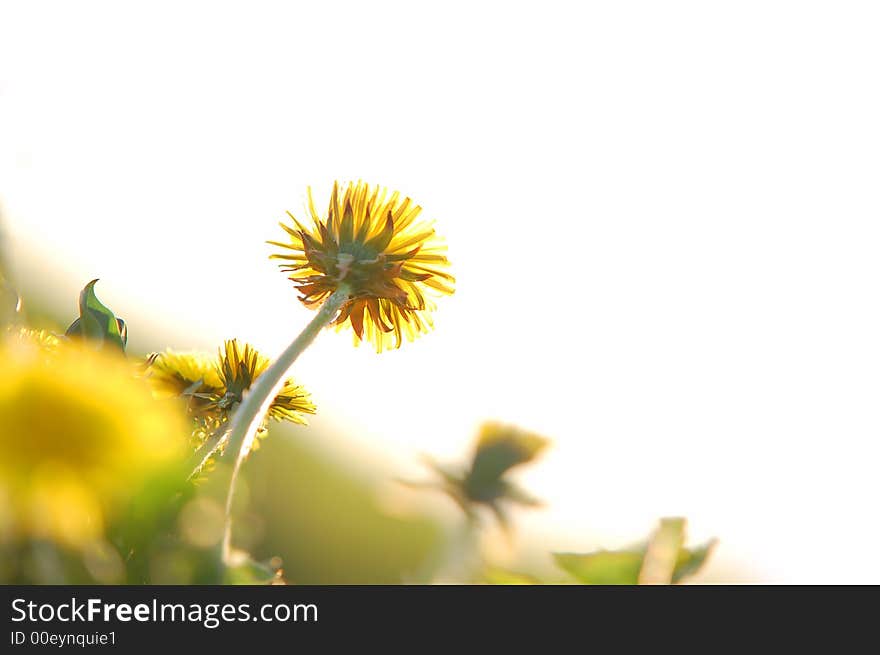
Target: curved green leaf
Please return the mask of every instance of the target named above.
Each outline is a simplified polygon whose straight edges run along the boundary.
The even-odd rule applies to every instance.
[[[108,343],[124,351],[127,343],[127,328],[124,321],[116,317],[112,311],[99,301],[95,293],[94,288],[98,278],[88,283],[81,292],[79,298],[79,307],[80,315],[69,327],[66,332],[67,336],[83,337],[100,345]]]
[[[553,553],[558,566],[566,571],[583,584],[625,585],[648,584],[674,584],[698,572],[711,553],[716,543],[714,539],[701,546],[690,548],[683,547],[685,537],[686,519],[676,517],[661,519],[660,525],[647,542],[622,550],[612,551],[602,550],[587,554],[567,553]]]
[[[672,582],[677,583],[683,579],[692,575],[696,574],[708,558],[718,541],[713,539],[706,543],[706,544],[690,549],[685,548],[680,551],[672,576]]]

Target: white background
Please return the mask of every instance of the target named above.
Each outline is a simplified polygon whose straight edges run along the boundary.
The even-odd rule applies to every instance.
[[[350,348],[348,337],[326,333],[296,368],[326,414],[354,429],[342,449],[406,477],[418,474],[417,453],[458,458],[482,418],[508,419],[553,437],[555,449],[523,479],[550,507],[520,517],[524,532],[547,532],[546,544],[580,550],[639,539],[660,515],[687,515],[694,537],[720,536],[715,571],[736,570],[742,579],[788,582],[880,582],[878,502],[880,339],[878,228],[880,153],[880,24],[876,2],[762,2],[306,3],[0,3],[0,197],[22,287],[48,285],[68,299],[91,277],[101,277],[99,297],[131,319],[134,341],[149,319],[176,339],[172,346],[214,348],[223,337],[240,336],[276,353],[310,316],[266,255],[285,208],[301,213],[307,184],[323,199],[332,179],[361,179],[397,188],[416,199],[447,237],[460,291],[439,307],[436,332],[390,355]]]

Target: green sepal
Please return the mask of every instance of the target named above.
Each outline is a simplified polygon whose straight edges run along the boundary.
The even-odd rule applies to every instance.
[[[69,337],[80,337],[93,342],[100,347],[107,343],[124,351],[127,343],[127,327],[124,321],[119,318],[96,297],[94,287],[98,280],[96,279],[88,283],[81,292],[79,298],[79,309],[80,315],[68,328],[65,334]]]

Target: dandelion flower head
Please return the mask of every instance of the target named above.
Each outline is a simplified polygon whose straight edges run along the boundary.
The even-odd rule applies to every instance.
[[[158,396],[177,396],[186,400],[188,411],[194,422],[192,443],[197,449],[213,433],[223,430],[233,410],[258,378],[270,365],[271,361],[249,344],[233,339],[225,342],[216,356],[195,352],[178,352],[171,350],[151,355],[146,374]],[[306,415],[315,414],[316,409],[307,390],[292,378],[288,378],[270,406],[268,416],[279,421],[288,421],[303,425],[307,424]],[[258,431],[258,437],[266,436],[266,424]],[[247,448],[255,447],[259,442],[252,442]]]
[[[312,225],[306,226],[288,212],[292,225],[280,223],[291,240],[287,242],[269,241],[284,250],[270,256],[283,261],[280,266],[297,288],[302,302],[309,307],[318,306],[343,284],[349,289],[349,296],[334,322],[340,328],[351,326],[356,344],[363,340],[372,342],[378,352],[401,345],[403,339],[411,340],[433,328],[432,313],[436,308],[434,298],[454,293],[454,278],[450,273],[445,244],[436,234],[431,222],[420,219],[421,208],[409,198],[380,186],[371,186],[361,181],[347,184],[341,193],[338,182],[334,184],[326,216],[318,214],[309,189],[307,202]]]

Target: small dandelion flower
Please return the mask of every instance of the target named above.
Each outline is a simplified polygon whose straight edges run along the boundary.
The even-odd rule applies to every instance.
[[[245,391],[249,390],[253,383],[270,365],[270,360],[258,352],[249,344],[240,345],[236,339],[225,342],[224,347],[220,352],[219,374],[224,392],[217,404],[222,408],[230,407],[235,403],[241,402]],[[307,391],[289,377],[270,405],[268,416],[279,420],[286,420],[300,424],[308,424],[304,414],[315,414],[316,409]]]
[[[488,420],[481,425],[469,466],[456,469],[444,467],[427,458],[426,462],[440,477],[439,487],[449,495],[462,509],[469,519],[475,519],[474,507],[480,504],[489,508],[503,528],[509,529],[509,521],[504,505],[510,503],[526,506],[537,506],[541,503],[509,478],[510,470],[533,461],[549,446],[550,441],[542,436],[522,429],[516,426]]]
[[[184,400],[187,414],[192,419],[191,444],[193,449],[198,449],[218,431],[225,421],[225,414],[217,409],[216,402],[223,394],[223,385],[218,371],[216,358],[206,354],[197,352],[178,352],[170,350],[160,353],[152,353],[142,368],[157,397],[178,397]]]
[[[410,341],[434,327],[431,314],[436,308],[433,298],[453,293],[454,277],[450,275],[445,245],[435,232],[431,222],[418,219],[422,209],[409,198],[381,187],[359,182],[347,184],[341,198],[338,184],[334,184],[326,218],[316,212],[310,189],[308,193],[308,208],[313,224],[311,228],[305,227],[289,212],[293,225],[280,224],[290,237],[290,243],[268,242],[286,250],[270,257],[285,261],[280,266],[297,288],[302,302],[309,307],[318,306],[344,283],[351,292],[334,322],[339,328],[350,326],[354,332],[356,345],[362,340],[371,341],[378,352],[400,346],[404,337]]]
[[[146,377],[150,380],[157,395],[180,397],[186,399],[188,412],[194,421],[191,436],[192,445],[197,449],[214,438],[221,439],[230,415],[256,380],[270,366],[270,361],[249,344],[242,345],[235,339],[225,342],[217,357],[201,353],[167,351],[152,355],[147,362]],[[307,424],[305,414],[314,414],[316,409],[304,387],[289,378],[271,403],[268,416],[280,421],[284,420],[303,425]],[[267,427],[264,422],[257,436],[265,437]],[[255,447],[258,442],[253,442],[250,447]]]
[[[40,350],[12,336],[0,343],[0,495],[0,505],[6,504],[5,513],[12,516],[12,528],[0,536],[0,541],[23,539],[47,539],[78,549],[100,537],[106,525],[122,514],[127,503],[152,474],[182,465],[184,457],[181,438],[186,429],[175,407],[154,398],[146,384],[132,375],[130,365],[121,355],[84,348],[70,342],[58,344],[49,359]]]
[[[190,396],[203,399],[220,393],[223,386],[217,367],[216,359],[204,353],[192,352],[177,352],[169,349],[164,352],[153,354],[148,363],[148,376],[159,394],[173,396]]]

